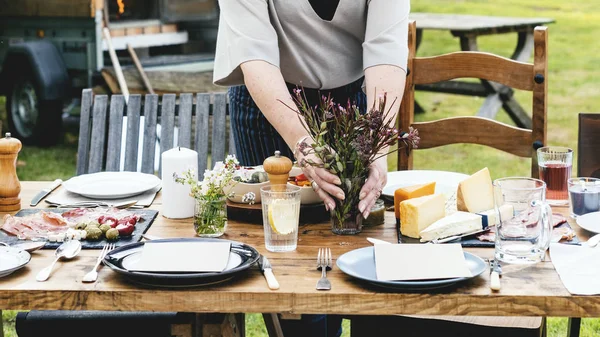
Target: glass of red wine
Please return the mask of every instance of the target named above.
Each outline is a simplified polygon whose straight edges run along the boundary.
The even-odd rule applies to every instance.
[[[568,180],[571,176],[573,154],[573,150],[567,147],[551,146],[539,148],[537,152],[539,172],[540,179],[547,184],[546,197],[547,202],[551,205],[566,205],[569,203],[568,186]]]

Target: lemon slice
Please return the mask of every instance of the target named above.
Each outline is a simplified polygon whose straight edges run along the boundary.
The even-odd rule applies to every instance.
[[[296,228],[298,219],[295,211],[293,203],[288,202],[285,200],[273,200],[273,202],[269,205],[268,210],[268,220],[270,225],[272,229],[275,233],[284,235],[292,233]]]

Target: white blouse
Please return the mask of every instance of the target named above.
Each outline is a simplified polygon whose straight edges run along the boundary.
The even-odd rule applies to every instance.
[[[262,60],[279,67],[286,82],[318,89],[331,89],[351,83],[364,75],[364,69],[372,66],[384,64],[397,66],[406,69],[408,52],[407,40],[410,0],[341,0],[331,21],[321,19],[307,0],[219,0],[220,10],[220,18],[213,79],[215,84],[227,86],[244,84],[243,75],[239,64],[252,60]]]

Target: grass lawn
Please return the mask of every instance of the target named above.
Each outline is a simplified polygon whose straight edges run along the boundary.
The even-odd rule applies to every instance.
[[[548,0],[544,1],[524,0],[503,0],[497,1],[475,0],[423,0],[412,2],[412,11],[505,16],[546,17],[554,18],[557,22],[551,25],[549,31],[549,67],[548,136],[549,144],[567,146],[576,149],[577,129],[577,112],[600,112],[600,55],[597,51],[597,37],[600,33],[600,15],[598,0],[590,1],[578,0],[570,1]],[[437,149],[417,151],[415,155],[415,168],[450,170],[467,173],[472,173],[485,166],[490,168],[493,178],[508,176],[529,176],[530,161],[475,145],[454,145]],[[66,136],[63,144],[49,149],[25,147],[19,155],[18,173],[21,180],[51,180],[59,177],[64,179],[75,174],[76,136]],[[416,120],[421,121],[457,115],[474,115],[484,100],[477,98],[420,92],[415,96],[427,113],[417,115]],[[418,56],[434,55],[459,50],[458,41],[447,32],[428,32],[424,34]],[[479,41],[480,49],[509,57],[515,44],[516,35],[483,37]],[[267,336],[260,314],[249,314],[247,318],[247,336]],[[566,318],[550,318],[548,324],[550,337],[566,336]],[[581,337],[600,336],[600,319],[584,319]],[[14,312],[4,311],[5,336],[14,336]],[[516,92],[517,99],[531,113],[531,93]],[[501,110],[496,118],[501,121],[510,122],[506,114]],[[4,108],[4,100],[0,96],[0,117]],[[349,336],[348,322],[345,322],[344,336]],[[395,167],[395,158],[390,158],[391,167]]]

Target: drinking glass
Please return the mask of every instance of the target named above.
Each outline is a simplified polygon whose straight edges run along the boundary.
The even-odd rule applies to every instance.
[[[552,210],[545,200],[546,184],[541,180],[529,178],[502,178],[494,181],[494,199],[496,214],[496,225],[495,258],[500,261],[509,263],[526,264],[535,263],[543,260],[550,243],[552,220]],[[510,217],[503,217],[498,208],[508,204],[514,210]]]
[[[263,218],[263,223],[266,249],[272,252],[282,252],[293,251],[297,248],[298,234],[298,226],[301,200],[300,187],[291,185],[269,185],[261,188],[261,198]]]
[[[569,199],[568,192],[568,180],[571,176],[573,153],[572,149],[564,147],[552,146],[539,148],[537,152],[539,172],[540,179],[546,183],[547,187],[547,192],[546,197],[549,204],[554,205],[566,205]]]
[[[589,213],[600,211],[600,179],[594,178],[583,177],[581,178],[572,178],[568,180],[568,186],[570,201],[570,213],[573,218]]]

